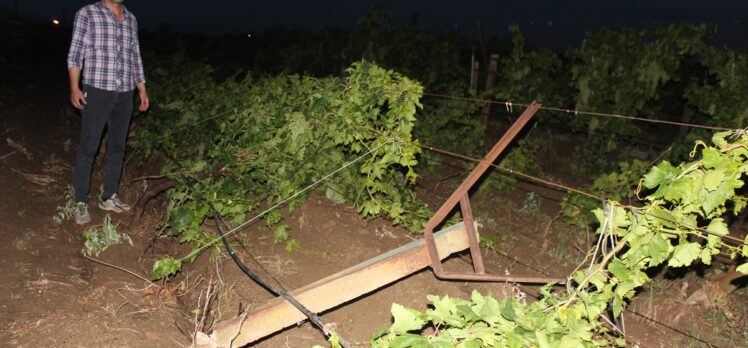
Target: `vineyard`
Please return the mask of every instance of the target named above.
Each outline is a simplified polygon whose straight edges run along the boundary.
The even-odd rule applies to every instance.
[[[270,29],[256,35],[249,45],[243,35],[216,37],[189,36],[162,30],[141,35],[153,108],[134,117],[128,148],[125,196],[136,204],[132,216],[104,216],[100,225],[75,233],[76,257],[88,267],[107,267],[145,286],[138,302],[122,294],[122,287],[108,292],[128,302],[107,312],[115,320],[123,307],[135,306],[133,322],[144,315],[176,317],[174,326],[192,343],[230,330],[232,344],[400,347],[566,347],[657,346],[745,346],[748,342],[745,276],[748,272],[744,182],[748,169],[748,52],[709,44],[716,27],[683,23],[645,30],[605,29],[588,33],[584,42],[561,53],[528,46],[520,28],[513,25],[511,41],[488,40],[476,56],[474,44],[455,32],[388,26],[388,12],[375,9],[353,29]],[[298,306],[313,323],[266,338],[242,341],[244,320],[276,296],[294,302],[292,290],[422,238],[434,214],[476,167],[489,168],[460,200],[463,210],[449,208],[438,230],[476,223],[481,256],[491,274],[542,276],[549,284],[462,282],[438,281],[430,271],[417,273],[363,298],[323,314]],[[71,193],[59,185],[45,217],[61,237],[71,229]],[[4,167],[23,168],[23,147],[11,130],[24,128],[7,118],[4,124],[10,157],[2,157]],[[528,126],[517,128],[497,162],[483,158],[532,109]],[[444,267],[474,270],[476,254],[448,257]],[[10,76],[25,58],[20,54],[3,56],[0,76]],[[4,106],[21,104],[23,97],[2,83],[0,99]],[[17,344],[51,342],[24,338],[14,325],[1,336]],[[0,28],[19,28],[30,25],[0,16]],[[9,242],[21,253],[34,238],[13,238]],[[3,45],[23,52],[20,37],[5,37]],[[38,180],[27,168],[8,173]],[[466,201],[471,201],[475,212],[465,212]],[[114,258],[129,269],[106,262]],[[707,336],[700,325],[716,333]]]

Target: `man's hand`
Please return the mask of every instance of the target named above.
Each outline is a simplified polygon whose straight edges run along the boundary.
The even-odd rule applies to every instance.
[[[149,99],[147,94],[148,93],[144,91],[139,93],[140,104],[138,110],[141,112],[145,112],[149,107]]]
[[[84,94],[81,90],[81,89],[76,87],[76,88],[71,89],[71,95],[70,99],[73,106],[78,109],[82,110],[86,103],[86,99]]]
[[[144,83],[139,83],[137,86],[140,103],[138,109],[140,112],[144,112],[148,110],[150,104],[149,101],[146,88]]]

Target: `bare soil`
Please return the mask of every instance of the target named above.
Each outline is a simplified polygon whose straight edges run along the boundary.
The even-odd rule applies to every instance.
[[[188,346],[203,310],[199,306],[209,286],[217,289],[202,329],[208,331],[212,324],[263,304],[274,297],[245,276],[219,247],[205,253],[167,283],[151,284],[148,280],[153,261],[163,256],[182,256],[189,250],[169,238],[159,237],[159,224],[165,220],[166,203],[162,197],[150,202],[142,225],[131,232],[124,229],[130,217],[122,214],[112,216],[135,242],[112,247],[97,258],[120,269],[81,257],[84,229],[102,222],[103,212],[94,207],[92,225],[80,227],[69,221],[59,224],[52,221],[57,206],[63,203],[63,193],[72,177],[80,116],[68,106],[64,75],[40,78],[45,84],[27,84],[3,107],[0,146],[0,319],[0,345],[16,347],[57,347]],[[261,222],[250,226],[235,238],[241,257],[260,274],[288,289],[297,288],[419,238],[382,219],[363,220],[347,205],[337,205],[315,194],[285,218],[300,247],[291,253],[273,241],[272,234]],[[573,230],[557,220],[547,229],[549,221],[557,214],[562,193],[523,182],[515,193],[474,192],[474,209],[483,234],[493,236],[498,243],[483,252],[489,271],[504,274],[563,277],[573,270],[586,252],[594,231]],[[657,284],[668,284],[636,298],[635,312],[625,313],[626,334],[634,347],[705,346],[704,342],[689,338],[678,332],[698,336],[721,347],[737,347],[745,343],[745,321],[740,327],[739,315],[745,315],[746,289],[740,289],[729,298],[738,316],[738,328],[729,328],[735,320],[723,320],[702,309],[687,308],[688,320],[664,318],[663,306],[672,305],[676,316],[684,282],[698,283],[699,277],[666,280],[663,276]],[[335,324],[340,334],[358,346],[367,346],[372,333],[391,322],[389,308],[394,302],[423,310],[427,307],[426,294],[468,297],[473,289],[500,297],[535,293],[535,288],[500,284],[440,281],[427,269],[322,315],[324,320]],[[420,185],[420,196],[436,208],[467,173],[461,166],[443,164],[426,174]],[[325,343],[323,335],[308,323],[301,323],[254,344],[258,347],[307,347]],[[136,165],[132,161],[123,176],[121,195],[131,203],[143,193],[143,183],[132,179],[157,172],[157,168]],[[448,259],[447,268],[469,269],[469,256],[461,255]],[[94,171],[91,198],[95,196],[104,170],[99,162]],[[641,315],[679,326],[669,329]],[[528,193],[535,192],[536,207],[528,203]],[[730,330],[714,337],[709,333],[725,327]]]

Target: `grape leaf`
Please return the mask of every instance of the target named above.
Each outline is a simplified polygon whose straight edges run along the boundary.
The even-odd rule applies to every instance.
[[[719,186],[721,182],[725,180],[725,169],[714,169],[716,170],[711,170],[706,173],[703,178],[703,182],[704,188],[708,190],[708,191],[712,191],[716,190]]]
[[[649,263],[649,267],[658,265],[664,261],[668,257],[670,250],[672,247],[669,241],[661,234],[655,234],[647,245],[650,251],[649,255],[651,258]]]
[[[680,169],[673,166],[668,161],[664,161],[659,164],[653,167],[644,177],[644,186],[647,188],[652,189],[675,177],[680,173]]]
[[[424,320],[418,312],[395,303],[391,308],[391,313],[394,319],[394,323],[390,328],[390,332],[397,334],[404,334],[409,331],[418,330],[422,328],[426,324],[426,320]]]
[[[674,250],[671,258],[668,263],[669,266],[676,267],[688,266],[689,265],[700,256],[700,251],[701,249],[699,243],[684,243],[676,246]]]
[[[709,169],[720,168],[725,166],[730,160],[724,156],[715,148],[707,147],[702,151],[703,161],[704,167]]]
[[[702,206],[705,213],[709,215],[716,209],[721,206],[724,205],[726,200],[734,193],[734,189],[730,187],[727,181],[722,181],[718,187],[714,190],[701,197],[702,201]]]
[[[153,267],[152,274],[152,280],[167,279],[171,276],[175,274],[181,267],[181,261],[170,257],[166,257],[155,262]]]
[[[425,348],[430,347],[428,339],[425,337],[415,334],[407,333],[396,337],[391,340],[387,346],[389,348]]]
[[[460,326],[464,324],[462,318],[457,314],[458,312],[456,301],[448,296],[441,297],[430,295],[426,297],[431,301],[434,307],[432,310],[426,311],[430,316],[437,321],[442,321],[455,326]]]
[[[621,281],[625,281],[631,278],[631,272],[628,267],[622,263],[619,259],[615,259],[608,265],[608,269],[612,275]]]
[[[729,234],[729,230],[728,227],[723,218],[714,218],[712,220],[707,228],[708,231],[721,235],[725,235]]]

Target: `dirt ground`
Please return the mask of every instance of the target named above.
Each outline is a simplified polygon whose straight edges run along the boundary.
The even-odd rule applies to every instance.
[[[156,237],[159,223],[165,220],[165,199],[159,197],[149,204],[142,224],[134,231],[126,231],[127,215],[112,216],[134,241],[133,245],[124,244],[108,249],[97,258],[119,269],[81,257],[84,229],[101,222],[105,214],[93,206],[93,224],[81,227],[70,222],[56,223],[51,219],[72,176],[80,116],[68,106],[64,70],[44,75],[20,86],[10,103],[3,106],[0,145],[0,329],[0,345],[16,347],[156,347],[189,346],[201,311],[198,305],[209,287],[217,289],[203,328],[269,301],[273,296],[247,278],[219,247],[201,256],[168,283],[153,284],[147,281],[154,259],[167,255],[179,257],[188,251],[171,240]],[[291,253],[273,242],[272,234],[261,222],[251,226],[238,235],[238,253],[247,261],[253,255],[262,266],[246,261],[260,273],[292,290],[419,238],[381,219],[362,221],[349,206],[336,204],[315,195],[285,219],[301,246]],[[583,257],[592,232],[573,230],[556,221],[541,242],[549,221],[558,211],[559,192],[526,184],[511,194],[477,192],[474,196],[475,210],[483,234],[495,237],[496,244],[483,252],[491,273],[565,277]],[[697,278],[669,279],[663,276],[637,301],[636,312],[625,313],[626,334],[633,347],[707,346],[704,342],[682,335],[696,335],[718,347],[739,347],[746,342],[745,325],[732,329],[738,336],[728,336],[731,321],[716,316],[699,308],[680,315],[677,328],[668,328],[641,316],[657,317],[661,322],[670,322],[663,305],[682,311],[678,301],[684,282],[697,283]],[[322,319],[335,324],[339,333],[357,346],[367,346],[372,333],[390,323],[389,307],[395,302],[422,310],[428,305],[426,294],[468,297],[473,289],[500,297],[517,295],[511,284],[448,282],[437,280],[428,268],[360,299],[323,314]],[[464,169],[443,165],[426,174],[419,193],[431,206],[438,206],[465,175]],[[255,347],[307,347],[326,343],[321,333],[306,322],[254,343]],[[142,192],[142,183],[132,179],[154,173],[156,169],[129,164],[124,175],[121,194],[125,200],[134,201]],[[469,258],[464,254],[448,259],[447,267],[469,269]],[[104,170],[98,161],[94,173],[91,197],[95,197]],[[745,288],[731,295],[731,301],[741,308],[748,298]],[[521,287],[520,291],[533,295],[533,287]],[[527,204],[531,191],[537,204]]]

